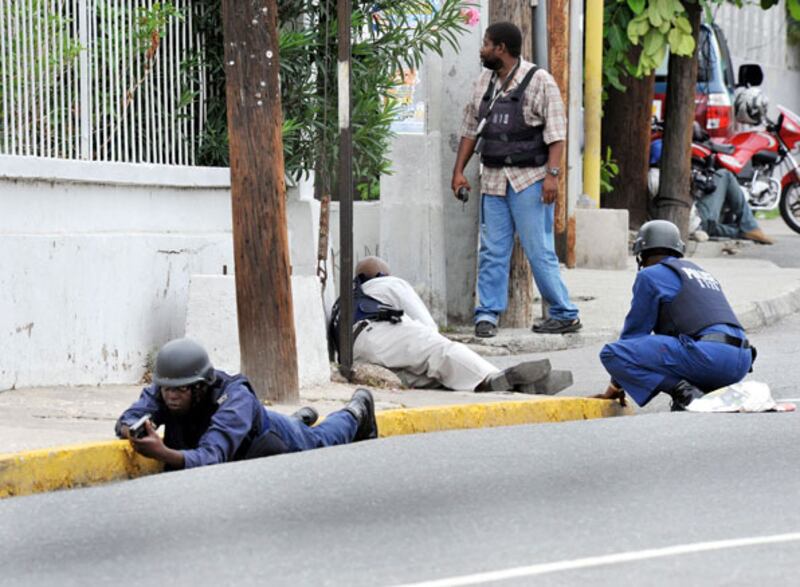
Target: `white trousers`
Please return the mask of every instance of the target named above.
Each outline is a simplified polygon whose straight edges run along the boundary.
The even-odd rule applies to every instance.
[[[395,372],[407,386],[417,388],[443,386],[452,390],[473,390],[489,375],[498,372],[497,368],[464,345],[450,340],[431,327],[404,316],[399,323],[381,322],[372,322],[361,331],[354,343],[353,355],[355,360],[381,365]]]

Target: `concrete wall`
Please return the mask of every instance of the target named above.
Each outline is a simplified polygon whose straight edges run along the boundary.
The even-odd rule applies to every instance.
[[[0,217],[0,379],[0,390],[16,387],[137,382],[142,376],[150,353],[171,338],[184,335],[190,275],[234,273],[231,228],[229,170],[216,168],[193,168],[72,161],[0,156],[0,192],[3,201]],[[307,201],[307,185],[303,195],[288,198],[294,275],[313,275],[316,253],[315,233],[318,203]]]

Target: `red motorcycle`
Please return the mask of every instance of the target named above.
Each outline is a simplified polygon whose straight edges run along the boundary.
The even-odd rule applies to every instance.
[[[734,174],[745,193],[753,210],[772,210],[779,208],[782,217],[789,227],[800,234],[800,166],[791,151],[800,145],[800,117],[786,108],[777,106],[780,113],[775,123],[765,118],[766,125],[764,130],[750,130],[736,134],[717,143],[709,142],[692,144],[693,167],[699,172],[714,167],[727,169]],[[783,170],[780,180],[775,177],[775,170]]]

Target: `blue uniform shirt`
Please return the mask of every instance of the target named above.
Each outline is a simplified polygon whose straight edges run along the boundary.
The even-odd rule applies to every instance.
[[[681,278],[668,267],[659,263],[643,269],[639,271],[633,286],[633,296],[630,309],[626,317],[620,339],[626,339],[649,335],[653,332],[658,320],[660,304],[666,302],[671,302],[676,296],[681,288]],[[698,335],[714,332],[719,332],[743,339],[746,337],[742,329],[725,324],[714,324],[700,331]]]
[[[130,425],[146,414],[151,414],[153,422],[157,425],[166,424],[165,443],[171,448],[183,450],[185,469],[230,461],[243,456],[236,454],[246,440],[251,441],[269,428],[269,416],[251,389],[248,380],[242,375],[229,375],[221,371],[215,371],[216,381],[210,389],[213,401],[210,413],[199,414],[194,410],[182,417],[176,417],[169,412],[161,398],[160,386],[153,384],[145,388],[136,402],[122,414],[118,421],[117,431],[120,425]],[[176,438],[175,430],[181,438]],[[179,445],[188,443],[188,447]]]

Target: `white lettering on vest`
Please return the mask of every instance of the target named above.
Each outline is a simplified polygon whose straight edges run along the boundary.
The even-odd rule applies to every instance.
[[[712,289],[717,291],[721,291],[721,287],[718,281],[709,273],[705,271],[701,271],[685,267],[681,268],[689,280],[696,280],[701,287],[707,289]]]

